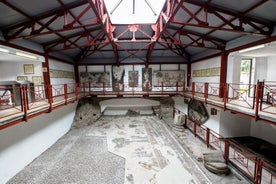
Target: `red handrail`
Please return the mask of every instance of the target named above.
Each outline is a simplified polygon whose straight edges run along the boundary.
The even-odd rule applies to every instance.
[[[266,183],[273,184],[276,180],[276,166],[273,165],[254,154],[254,153],[228,139],[223,138],[222,136],[209,129],[205,126],[200,124],[195,121],[190,120],[187,116],[178,109],[174,111],[185,115],[185,123],[184,127],[188,128],[195,136],[197,136],[206,143],[207,146],[210,146],[223,152],[225,159],[233,165],[255,183]],[[215,136],[215,143],[212,143],[212,139],[210,142],[210,137]],[[202,135],[202,131],[204,132]]]

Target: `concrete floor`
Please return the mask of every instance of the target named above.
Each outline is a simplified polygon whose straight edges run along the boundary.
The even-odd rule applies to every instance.
[[[73,129],[69,132],[55,144],[9,181],[8,183],[19,184],[49,183],[53,184],[60,183],[118,184],[124,183],[135,184],[144,184],[148,183],[159,184],[183,184],[187,183],[191,184],[200,183],[247,183],[243,180],[238,178],[235,174],[231,173],[226,176],[221,176],[210,173],[203,168],[201,163],[191,156],[189,150],[185,151],[177,139],[176,135],[172,132],[164,121],[160,120],[155,116],[103,116],[96,122],[88,126],[77,129]],[[201,147],[203,146],[194,141],[195,146]],[[206,150],[195,149],[201,152]],[[184,134],[190,134],[187,130]],[[200,155],[202,153],[195,153]]]

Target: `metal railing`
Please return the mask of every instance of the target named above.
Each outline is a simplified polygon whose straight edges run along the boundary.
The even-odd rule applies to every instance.
[[[94,86],[90,83],[74,84],[76,83],[68,84],[36,85],[32,88],[28,86],[23,86],[15,88],[12,93],[4,92],[8,89],[0,89],[2,91],[0,101],[0,129],[3,129],[14,124],[14,122],[19,122],[26,121],[33,116],[39,115],[41,113],[49,112],[56,108],[63,106],[76,101],[81,98],[93,95],[115,95],[119,96],[124,95],[132,96],[141,95],[190,95],[194,98],[198,94],[207,103],[211,98],[215,97],[219,102],[223,102],[222,107],[226,108],[230,101],[237,100],[241,100],[244,108],[255,109],[255,116],[258,116],[259,111],[263,112],[274,107],[274,94],[275,84],[271,82],[260,82],[256,85],[234,84],[221,85],[214,83],[193,83],[190,89],[186,88],[185,83],[176,83],[175,86],[165,86],[162,82],[161,86],[154,86],[150,87],[141,83],[133,84],[129,84],[125,83],[118,86],[107,83],[98,84]],[[259,158],[251,152],[224,138],[220,135],[200,123],[189,120],[185,114],[185,127],[191,131],[198,137],[206,143],[206,145],[223,152],[226,160],[234,165],[249,178],[256,183],[275,183],[275,176],[276,170],[275,166]],[[270,104],[270,107],[264,107],[262,102]],[[5,123],[10,116],[11,118],[10,122]],[[264,96],[269,92],[271,97]],[[13,121],[14,116],[20,117]],[[252,102],[247,99],[252,97]],[[220,95],[222,90],[224,95]],[[246,88],[240,87],[245,85]],[[251,91],[249,96],[249,91]]]
[[[21,87],[10,88],[2,87],[0,85],[0,91],[2,92],[0,96],[0,118],[12,117],[16,115],[21,115],[23,112],[24,107],[22,102],[23,100],[23,88]]]
[[[187,115],[186,115],[176,108],[175,111],[185,116],[184,128],[185,127],[193,133],[195,137],[197,137],[205,143],[206,143],[207,147],[210,147],[223,153],[224,157],[228,163],[230,163],[237,169],[253,182],[257,184],[265,183],[268,184],[275,184],[276,180],[276,166],[275,166],[257,155],[251,151],[235,143],[229,139],[223,137],[217,133],[211,130],[207,127],[195,121],[190,120]]]
[[[228,91],[227,99],[227,103],[230,104],[237,106],[253,109],[255,108],[255,93],[256,85],[244,84],[227,84],[227,93]]]
[[[260,111],[263,112],[271,114],[276,114],[275,107],[276,109],[276,81],[265,81],[261,82],[261,98]]]

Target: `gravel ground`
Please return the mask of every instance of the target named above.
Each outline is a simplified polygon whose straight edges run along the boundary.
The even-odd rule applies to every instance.
[[[107,151],[107,145],[106,138],[102,137],[86,136],[87,127],[72,130],[59,140],[50,148],[41,155],[9,181],[8,184],[52,184],[71,183],[82,184],[86,183],[93,184],[120,184],[124,182],[124,176],[125,172],[124,167],[125,163],[125,159]]]

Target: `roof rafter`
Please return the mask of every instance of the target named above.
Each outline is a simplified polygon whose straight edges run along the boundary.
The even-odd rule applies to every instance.
[[[198,15],[194,14],[187,8],[182,3],[181,8],[194,19],[198,23],[193,23],[174,20],[172,23],[179,24],[185,26],[190,26],[204,28],[208,29],[225,31],[234,32],[242,34],[250,34],[263,36],[267,36],[271,34],[273,30],[273,25],[272,23],[245,15],[243,12],[235,12],[228,9],[222,8],[209,3],[209,4],[202,2],[194,0],[188,0],[184,2],[187,3],[195,5],[200,7],[204,7],[205,8],[200,11],[204,11],[205,16],[203,18],[205,20],[201,20],[202,18],[198,17]],[[210,25],[210,23],[207,18],[208,17],[208,13],[213,15],[224,22],[224,26],[220,26]],[[243,27],[245,24],[249,25],[255,30],[251,31],[248,31]],[[231,22],[238,19],[239,25],[235,25]],[[230,20],[226,19],[223,15],[223,14],[231,16]],[[257,7],[255,4],[254,8],[261,6],[259,2]],[[261,2],[261,4],[265,2],[266,2],[266,0]]]
[[[82,0],[75,2],[71,3],[61,8],[58,8],[47,12],[42,14],[43,15],[38,15],[34,17],[32,17],[28,15],[24,12],[20,10],[16,7],[14,6],[10,3],[5,0],[5,1],[2,2],[16,11],[22,14],[28,18],[28,20],[9,26],[3,29],[4,36],[5,36],[7,40],[26,39],[26,37],[18,36],[21,33],[25,30],[30,28],[31,26],[32,30],[28,36],[35,35],[39,35],[42,31],[46,29],[50,30],[49,25],[59,18],[59,17],[64,16],[65,12],[69,11],[69,10],[83,5],[88,2],[84,1],[86,0]],[[46,19],[49,18],[51,19],[46,22],[48,23],[41,23],[42,20]],[[36,30],[35,27],[40,27]]]
[[[115,28],[111,25],[109,17],[107,16],[107,12],[105,11],[104,6],[103,0],[94,1],[92,0],[87,0],[88,2],[91,6],[94,12],[98,18],[99,21],[101,25],[103,30],[105,31],[107,42],[111,43],[113,50],[115,58],[117,64],[119,64],[119,55],[118,53],[116,44],[113,41],[113,32]]]
[[[177,12],[181,7],[181,6],[184,1],[185,0],[171,0],[173,1],[167,0],[166,7],[166,11],[163,11],[166,13],[161,13],[160,17],[158,18],[157,23],[155,30],[155,38],[156,42],[153,42],[150,46],[147,53],[147,61],[146,66],[148,63],[150,58],[156,43],[157,43],[161,36],[164,31],[173,19]],[[165,19],[165,23],[163,26],[163,17]],[[165,46],[161,43],[158,43],[163,46]],[[176,52],[172,49],[169,49],[174,52]]]
[[[21,14],[30,20],[33,20],[34,22],[34,18],[25,12],[21,10],[12,4],[8,2],[5,0],[3,0],[3,2],[4,4],[12,9],[17,12]],[[36,22],[41,26],[45,26],[44,25],[40,20]],[[66,38],[65,37],[58,33],[55,33],[56,35],[62,38]],[[7,37],[8,36],[6,32],[5,31],[4,29],[3,34],[4,32],[4,37]],[[47,28],[49,31],[53,31],[51,28],[47,27]]]
[[[92,33],[95,32],[100,31],[98,32],[102,31],[101,26],[96,26],[98,27],[95,27],[91,28],[85,30],[87,31],[80,31],[63,38],[57,39],[44,43],[43,45],[46,51],[47,50],[48,52],[52,52],[50,51],[56,46],[60,44],[64,44],[64,43],[69,41],[70,39],[81,36],[82,37],[90,37],[88,36],[92,37],[93,36]]]

